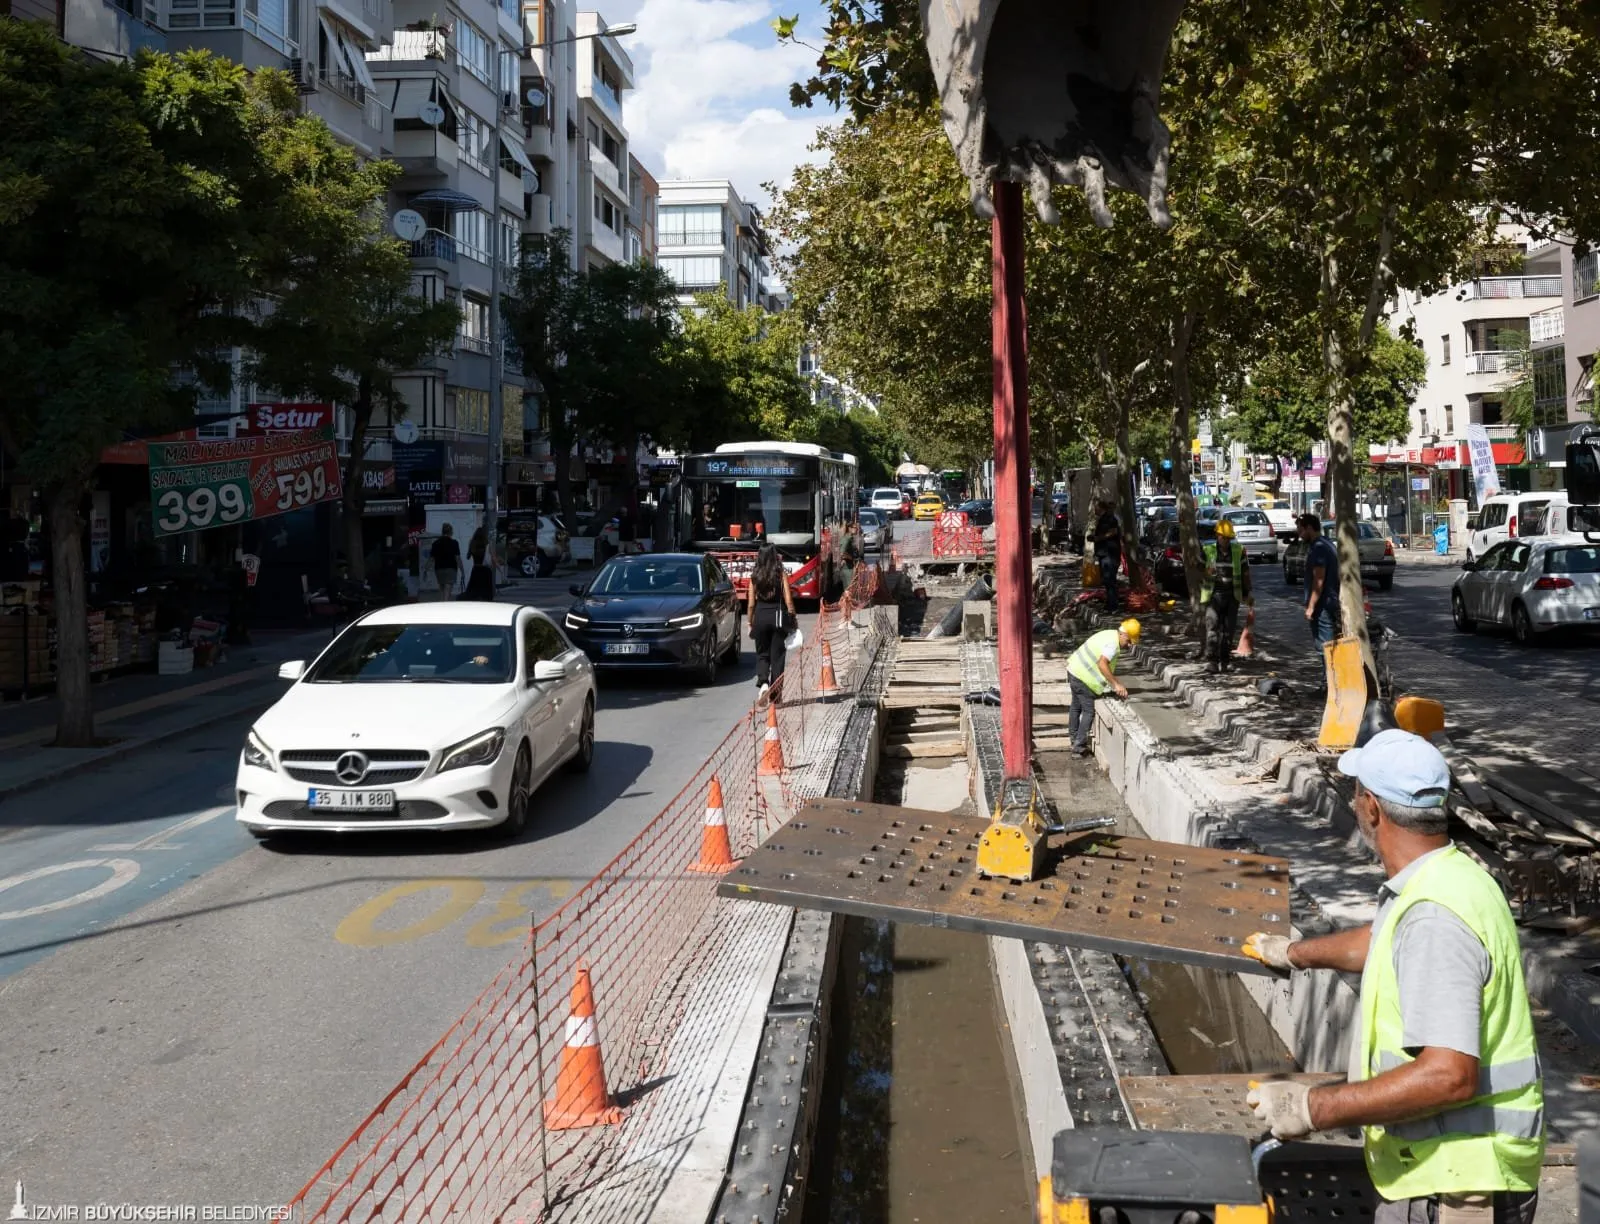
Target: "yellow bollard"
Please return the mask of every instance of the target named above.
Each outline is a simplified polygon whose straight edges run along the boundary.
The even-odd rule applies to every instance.
[[[1318,740],[1319,747],[1342,750],[1354,746],[1360,729],[1367,699],[1367,691],[1359,640],[1352,636],[1339,638],[1324,645],[1328,695]]]
[[[1400,728],[1427,739],[1445,728],[1445,709],[1438,701],[1413,695],[1405,695],[1398,700],[1395,707],[1395,720]]]

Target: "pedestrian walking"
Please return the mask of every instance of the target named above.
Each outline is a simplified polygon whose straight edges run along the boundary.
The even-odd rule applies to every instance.
[[[1417,735],[1392,728],[1340,756],[1339,770],[1356,780],[1353,808],[1361,836],[1380,858],[1386,875],[1373,924],[1291,943],[1286,936],[1250,935],[1242,950],[1280,972],[1321,968],[1361,974],[1358,1029],[1349,1082],[1315,1087],[1289,1082],[1262,1083],[1246,1096],[1256,1115],[1279,1140],[1299,1139],[1318,1131],[1363,1126],[1366,1166],[1382,1201],[1375,1214],[1377,1224],[1525,1224],[1534,1219],[1545,1142],[1541,1070],[1515,924],[1501,889],[1487,873],[1448,839],[1447,828],[1448,765],[1437,749]]]
[[[466,600],[485,601],[495,601],[495,587],[493,571],[493,555],[486,530],[480,526],[474,533],[469,543],[467,552],[472,566],[462,598]]]
[[[797,624],[793,599],[780,553],[775,545],[764,542],[759,551],[747,590],[747,610],[750,630],[757,657],[756,682],[758,686],[758,701],[764,702],[784,670],[786,652],[785,639]]]
[[[430,554],[437,581],[443,598],[447,600],[454,598],[457,578],[460,567],[461,553],[459,543],[455,540],[452,525],[446,522],[442,527],[441,534],[432,544]]]
[[[1300,537],[1309,544],[1304,566],[1304,614],[1313,642],[1320,645],[1332,640],[1337,636],[1341,621],[1341,610],[1339,597],[1338,554],[1333,542],[1323,534],[1321,519],[1315,514],[1304,514],[1297,521]]]
[[[1139,620],[1131,618],[1123,621],[1118,628],[1099,631],[1085,640],[1069,659],[1068,667],[1071,696],[1068,728],[1074,751],[1082,757],[1089,754],[1089,736],[1093,725],[1095,700],[1109,691],[1124,700],[1128,694],[1126,689],[1115,677],[1115,666],[1121,651],[1140,642],[1141,626]]]
[[[1207,673],[1216,673],[1227,669],[1231,658],[1238,612],[1241,602],[1254,601],[1250,573],[1244,551],[1235,541],[1235,530],[1231,520],[1224,518],[1217,522],[1215,541],[1204,544],[1205,575],[1201,593],[1201,602],[1205,610]]]
[[[1105,604],[1107,612],[1114,613],[1119,609],[1117,581],[1117,571],[1121,564],[1122,544],[1122,533],[1120,524],[1111,501],[1101,501],[1100,514],[1094,529],[1094,555],[1100,571],[1105,593]]]

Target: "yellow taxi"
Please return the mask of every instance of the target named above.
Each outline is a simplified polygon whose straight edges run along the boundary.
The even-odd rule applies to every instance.
[[[930,491],[919,494],[915,501],[913,509],[913,517],[915,521],[934,520],[947,508],[940,493]]]

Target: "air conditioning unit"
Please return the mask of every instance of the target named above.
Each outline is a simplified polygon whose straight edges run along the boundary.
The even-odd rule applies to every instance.
[[[297,92],[302,95],[316,93],[316,70],[313,62],[298,57],[290,59],[290,73],[296,85]]]
[[[501,103],[502,111],[506,113],[518,113],[521,109],[521,103],[515,91],[502,92]]]

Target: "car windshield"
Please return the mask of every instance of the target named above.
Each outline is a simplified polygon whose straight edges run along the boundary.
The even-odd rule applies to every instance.
[[[1600,547],[1568,547],[1552,549],[1545,555],[1545,572],[1551,574],[1600,574]]]
[[[1247,510],[1232,513],[1227,516],[1236,524],[1241,524],[1249,526],[1271,526],[1270,521],[1263,512],[1256,510]]]
[[[589,594],[606,595],[673,595],[700,594],[703,589],[702,565],[695,559],[667,560],[656,558],[614,559],[606,564],[589,588]]]
[[[877,512],[872,510],[863,509],[858,512],[859,520],[862,526],[875,528],[879,526],[880,520]]]
[[[510,682],[514,657],[511,629],[490,625],[410,624],[354,625],[343,633],[314,665],[305,679],[310,683],[401,683],[405,682],[502,684]]]

